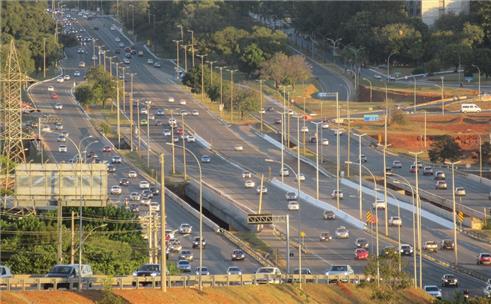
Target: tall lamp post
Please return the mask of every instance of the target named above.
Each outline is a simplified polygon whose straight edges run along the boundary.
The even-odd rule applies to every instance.
[[[373,93],[372,80],[371,82],[368,78],[364,77],[363,76],[363,80],[367,81],[369,83],[370,93],[370,101],[371,103],[373,98],[373,94],[372,91]]]
[[[362,207],[363,203],[362,178],[362,167],[361,146],[362,137],[368,135],[365,133],[361,134],[353,134],[358,137],[358,141],[359,147],[358,145],[359,151],[359,191],[359,217],[361,221],[363,217]]]
[[[180,40],[171,40],[176,43],[176,69],[176,79],[179,79],[179,72],[180,68],[179,57],[179,43],[182,41]]]
[[[194,39],[194,31],[192,30],[188,30],[186,31],[191,33],[191,43],[192,59],[192,66],[194,69],[195,65],[195,56]]]
[[[420,275],[419,282],[419,287],[422,288],[422,245],[421,222],[421,203],[419,193],[419,180],[418,155],[419,155],[424,152],[421,151],[417,152],[408,152],[415,157],[415,175],[416,209],[417,214],[416,215],[417,220],[418,238],[418,247],[420,252],[419,261],[419,277]]]
[[[481,101],[481,81],[480,77],[481,73],[480,68],[476,65],[472,64],[473,68],[474,66],[478,71],[478,87],[479,101]]]
[[[319,140],[320,142],[319,133],[319,124],[322,124],[322,121],[318,122],[312,122],[316,127],[316,199],[319,200],[320,198],[320,190],[319,171]],[[337,196],[339,196],[339,192],[338,191]],[[339,210],[339,206],[338,204],[338,208]]]
[[[451,165],[452,175],[452,201],[453,213],[453,222],[454,230],[453,228],[454,240],[454,251],[455,265],[458,265],[458,252],[457,227],[457,223],[456,219],[457,215],[456,205],[455,190],[455,172],[454,167],[455,165],[460,163],[460,161],[455,161],[457,162],[445,162],[446,164]]]

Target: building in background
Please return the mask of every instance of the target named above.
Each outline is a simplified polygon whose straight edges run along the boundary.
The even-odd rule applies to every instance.
[[[452,13],[457,15],[461,13],[469,13],[470,0],[407,0],[407,9],[410,16],[420,17],[424,23],[430,26],[441,16],[445,14],[450,14]]]

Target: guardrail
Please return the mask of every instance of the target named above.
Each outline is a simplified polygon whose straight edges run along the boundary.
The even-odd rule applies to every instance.
[[[326,284],[340,282],[353,283],[357,284],[363,281],[369,281],[372,279],[364,274],[341,275],[322,275],[312,274],[308,275],[290,274],[248,274],[226,275],[219,274],[217,275],[201,275],[201,281],[204,286],[209,286],[214,287],[219,286],[240,285],[274,284],[297,283],[301,281],[305,283]],[[22,276],[18,277],[15,276],[11,278],[4,278],[0,279],[0,285],[4,290],[11,291],[58,289],[62,288],[67,289],[74,289],[78,288],[79,278],[69,278],[29,277]],[[122,276],[118,277],[102,276],[87,277],[82,280],[82,289],[101,289],[109,287],[121,289],[148,287],[154,288],[160,286],[160,276],[152,276],[143,277],[133,276]],[[191,287],[199,285],[200,276],[183,274],[181,275],[173,275],[167,276],[167,287]]]

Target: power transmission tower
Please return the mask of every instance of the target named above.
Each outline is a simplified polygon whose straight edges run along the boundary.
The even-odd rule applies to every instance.
[[[29,139],[24,134],[22,128],[22,107],[21,92],[24,85],[31,79],[21,72],[19,61],[13,38],[10,43],[9,52],[7,56],[5,65],[0,77],[1,89],[1,102],[0,107],[3,123],[1,135],[3,142],[2,151],[2,155],[6,157],[9,163],[21,163],[26,161],[23,140]],[[15,168],[7,168],[7,173],[11,172]]]

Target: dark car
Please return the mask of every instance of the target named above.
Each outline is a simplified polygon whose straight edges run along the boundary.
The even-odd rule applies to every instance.
[[[450,239],[445,239],[441,241],[441,249],[446,250],[453,250],[455,246],[454,241]]]
[[[119,183],[121,186],[128,186],[130,183],[130,181],[126,178],[122,178]]]
[[[153,186],[152,185],[149,189],[152,193],[155,196],[160,194],[160,190],[159,187]]]
[[[149,277],[151,278],[160,276],[161,271],[160,270],[160,265],[158,264],[145,264],[141,266],[133,273],[133,277],[138,277],[142,278]],[[152,282],[140,282],[141,285],[147,285],[152,284]],[[135,281],[131,284],[134,286],[136,285],[136,281]]]
[[[442,277],[442,287],[450,287],[448,286],[458,287],[458,278],[452,274],[444,274]]]
[[[412,256],[413,254],[413,247],[411,245],[407,244],[401,244],[400,249],[400,251],[401,255],[408,256]]]
[[[116,167],[112,165],[108,165],[107,170],[109,173],[115,173],[116,171]]]
[[[245,259],[245,253],[240,249],[234,249],[231,256],[232,261],[243,260]]]
[[[385,246],[382,251],[381,256],[394,256],[398,254],[397,252],[397,248],[393,246]]]
[[[193,248],[199,248],[200,244],[200,239],[199,237],[195,237],[193,241]],[[202,243],[202,245],[203,250],[206,246],[206,239],[203,239],[201,245]]]

